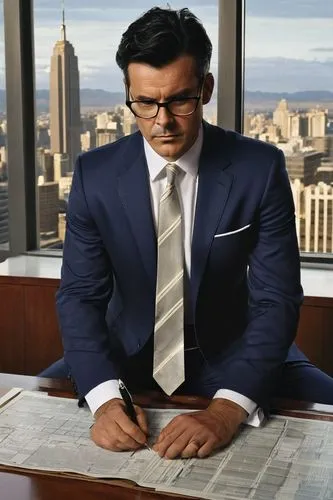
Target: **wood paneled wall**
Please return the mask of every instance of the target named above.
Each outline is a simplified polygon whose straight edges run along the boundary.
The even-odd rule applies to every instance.
[[[55,306],[55,294],[59,284],[58,280],[35,278],[20,278],[0,277],[0,307],[1,327],[0,372],[35,375],[54,361],[62,356],[62,344],[59,332]]]
[[[296,341],[297,344],[315,365],[319,367],[328,374],[333,376],[333,298],[309,297],[305,297],[304,303],[302,307]]]
[[[62,345],[58,325],[55,307],[55,294],[59,284],[58,280],[38,278],[21,278],[0,276],[0,305],[1,327],[0,362],[0,372],[35,375],[62,356]],[[313,363],[329,374],[333,376],[333,298],[306,297],[303,304],[296,342]]]

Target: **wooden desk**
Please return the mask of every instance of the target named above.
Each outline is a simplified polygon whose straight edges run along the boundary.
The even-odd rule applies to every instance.
[[[72,500],[78,498],[82,500],[160,500],[169,500],[173,498],[192,498],[159,493],[131,485],[120,486],[111,481],[96,481],[83,478],[74,478],[55,475],[48,475],[42,472],[13,471],[8,467],[2,467],[0,473],[0,500]],[[73,397],[71,385],[68,381],[64,381],[18,375],[0,374],[0,389],[15,387],[21,387],[28,390],[46,391],[51,395],[66,397]],[[275,400],[274,405],[277,413],[324,420],[333,420],[333,406],[291,401]],[[205,398],[179,396],[170,398],[157,394],[150,394],[135,398],[137,403],[147,406],[151,404],[156,407],[199,408],[205,408],[208,402]]]

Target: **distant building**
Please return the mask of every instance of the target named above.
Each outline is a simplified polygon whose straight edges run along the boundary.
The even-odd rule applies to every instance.
[[[137,124],[134,116],[128,107],[124,107],[123,110],[123,135],[126,136],[131,134],[138,130]]]
[[[245,113],[244,115],[243,128],[243,135],[247,136],[248,137],[250,136],[251,126],[251,118],[252,118],[250,114],[249,113]]]
[[[57,239],[58,237],[58,222],[59,200],[58,194],[59,186],[57,182],[47,182],[38,186],[39,202],[39,212],[40,228],[41,246],[42,246],[42,239],[49,240],[50,238]]]
[[[287,138],[288,138],[288,117],[289,113],[287,100],[286,99],[282,99],[279,103],[276,109],[273,114],[273,123],[279,127],[280,128],[282,137]]]
[[[82,133],[84,133],[88,131],[92,133],[93,133],[96,127],[96,118],[95,114],[91,113],[92,114],[82,116],[81,119],[81,127]]]
[[[260,134],[256,134],[257,138],[260,140],[274,144],[278,144],[281,139],[280,133],[280,129],[277,125],[273,124],[268,124]]]
[[[305,139],[305,146],[310,146],[312,147],[316,150],[322,153],[324,157],[328,157],[333,158],[333,136],[327,135],[324,137],[309,137]]]
[[[115,142],[117,140],[118,136],[117,132],[116,130],[108,129],[96,129],[96,146],[99,147],[109,143]]]
[[[306,137],[308,134],[308,116],[297,113],[289,113],[288,116],[288,128],[287,137],[289,138]]]
[[[49,150],[42,148],[37,148],[36,155],[38,174],[39,175],[43,176],[45,182],[54,182],[54,160],[53,156]]]
[[[51,59],[50,84],[50,117],[51,151],[54,154],[67,154],[69,159],[69,169],[72,170],[77,156],[81,152],[80,135],[81,130],[80,103],[80,94],[78,60],[73,47],[66,39],[66,27],[63,11],[63,22],[61,30],[62,35],[61,40],[56,42]]]
[[[328,118],[328,114],[327,110],[318,110],[316,109],[311,111],[307,114],[308,116],[308,136],[313,137],[324,137],[326,134]]]
[[[7,164],[7,150],[6,146],[1,146],[0,149],[0,159],[1,163]]]
[[[66,154],[55,153],[54,156],[54,181],[59,183],[60,178],[64,177],[71,171],[69,161],[70,163],[70,159],[68,155]]]
[[[305,227],[304,222],[305,218],[304,209],[304,184],[298,179],[296,179],[290,183],[295,207],[295,219],[296,231],[298,242],[299,247],[301,251],[305,251]]]
[[[107,125],[103,128],[96,128],[96,147],[102,146],[109,143],[114,142],[120,138],[123,135],[121,126],[119,121],[110,120],[104,124],[101,120],[97,120],[97,124],[102,125]]]
[[[290,155],[286,155],[286,164],[288,173],[290,180],[298,179],[306,186],[315,183],[315,179],[317,168],[320,167],[322,155],[321,153],[315,151],[311,152],[300,152],[294,153]]]
[[[48,150],[44,152],[43,163],[43,170],[44,174],[45,182],[52,182],[55,180],[54,177],[54,158],[50,151]]]
[[[59,199],[64,201],[67,202],[68,200],[69,195],[72,183],[72,178],[73,178],[72,174],[67,174],[69,175],[60,178],[59,181]]]
[[[37,126],[36,135],[36,136],[37,147],[40,147],[48,149],[50,148],[50,138],[49,131],[48,127],[42,126]]]
[[[295,206],[296,228],[297,236],[300,250],[304,252],[325,253],[329,253],[333,252],[333,187],[321,182],[316,185],[305,186],[297,179],[291,182],[291,187]]]
[[[106,129],[108,124],[112,119],[112,118],[111,114],[107,112],[105,112],[97,114],[96,119],[96,129]]]
[[[330,163],[326,162],[328,163],[324,163],[317,169],[316,176],[316,183],[322,182],[328,185],[332,185],[333,187],[333,162]]]
[[[305,246],[304,250],[307,252],[321,252],[319,253],[333,252],[333,187],[323,183],[320,183],[315,186],[309,186],[304,189],[305,209]]]
[[[66,214],[64,213],[59,213],[58,218],[58,231],[59,239],[63,242],[64,242],[66,229]]]
[[[87,131],[81,134],[81,147],[82,151],[88,151],[96,147],[96,133],[95,132]]]

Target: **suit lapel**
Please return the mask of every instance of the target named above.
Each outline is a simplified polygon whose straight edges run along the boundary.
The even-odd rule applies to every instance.
[[[192,241],[191,258],[191,279],[192,303],[195,311],[195,306],[199,288],[212,241],[226,204],[232,184],[232,175],[225,170],[230,163],[226,153],[227,140],[221,140],[222,131],[205,124],[204,129],[204,143],[199,164],[199,177],[195,216]],[[157,242],[152,214],[148,173],[141,136],[134,134],[133,139],[133,144],[128,144],[123,161],[123,166],[118,175],[118,191],[124,208],[144,266],[151,285],[155,291],[156,282]]]
[[[148,173],[141,136],[136,137],[141,139],[134,147],[128,146],[127,151],[131,152],[124,157],[125,168],[121,170],[118,180],[118,191],[128,218],[129,223],[143,263],[151,284],[155,291],[156,279],[156,236],[152,214]]]
[[[226,140],[221,140],[223,132],[221,130],[215,129],[205,124],[204,131],[204,140],[202,153],[200,158],[198,176],[199,174],[195,217],[192,241],[191,258],[191,284],[193,311],[195,309],[199,288],[212,242],[219,222],[223,214],[232,184],[232,175],[225,170],[230,163],[226,153]]]

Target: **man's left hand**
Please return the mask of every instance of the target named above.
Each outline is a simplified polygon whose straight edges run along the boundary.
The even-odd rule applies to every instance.
[[[212,400],[207,409],[191,413],[179,415],[172,420],[161,432],[153,448],[162,457],[171,459],[178,457],[186,458],[195,457],[203,458],[207,456],[215,449],[228,445],[237,431],[241,423],[245,421],[248,415],[246,411],[239,405],[231,401],[224,399],[217,398]]]

